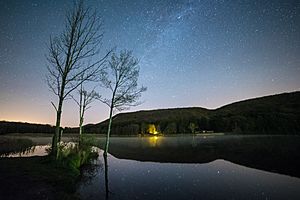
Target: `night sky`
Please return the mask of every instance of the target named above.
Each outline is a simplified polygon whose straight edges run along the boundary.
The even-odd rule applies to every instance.
[[[209,0],[148,0],[92,0],[85,3],[99,11],[103,18],[105,35],[103,39],[102,50],[103,54],[109,49],[117,46],[119,50],[126,48],[132,50],[134,55],[140,59],[140,83],[149,89],[142,95],[143,104],[130,110],[139,110],[178,107],[189,107],[196,106],[208,108],[216,108],[226,104],[245,99],[285,92],[300,90],[300,0],[281,0],[217,1]],[[55,111],[49,101],[57,102],[57,98],[50,92],[45,81],[46,69],[47,62],[46,57],[50,35],[54,36],[62,32],[63,28],[65,11],[72,8],[72,1],[8,0],[0,0],[0,120],[33,122],[55,124]],[[71,99],[64,103],[62,126],[77,126],[79,120],[77,107]],[[86,123],[96,123],[108,117],[108,109],[99,102],[95,102],[90,110],[86,114]]]

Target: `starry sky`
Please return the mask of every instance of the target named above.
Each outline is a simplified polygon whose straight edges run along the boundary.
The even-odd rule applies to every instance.
[[[101,48],[103,53],[116,46],[119,50],[126,48],[132,50],[134,55],[140,59],[140,72],[139,83],[149,88],[142,96],[143,104],[131,109],[131,111],[150,109],[197,106],[208,108],[217,108],[226,104],[250,98],[273,94],[300,90],[300,0],[242,0],[238,1],[214,0],[91,0],[84,2],[97,10],[104,20],[104,36]],[[72,8],[72,1],[54,0],[43,1],[37,0],[0,0],[0,120],[55,124],[55,111],[50,102],[57,102],[57,98],[50,91],[45,81],[46,69],[47,62],[46,57],[50,35],[55,36],[63,31],[65,12]],[[62,126],[78,126],[78,110],[72,99],[64,102]],[[108,118],[108,109],[99,102],[94,102],[91,109],[86,112],[85,123],[96,123]],[[103,91],[99,88],[99,94]]]

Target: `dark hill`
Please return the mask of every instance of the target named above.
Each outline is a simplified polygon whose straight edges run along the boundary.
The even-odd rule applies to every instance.
[[[54,126],[53,126],[46,124],[37,124],[22,122],[16,122],[0,121],[0,136],[1,134],[16,133],[53,133],[55,129]]]
[[[156,122],[173,121],[179,119],[177,118],[183,119],[192,118],[190,119],[196,118],[203,117],[207,116],[209,112],[212,112],[210,110],[202,108],[194,107],[190,107],[192,108],[177,108],[163,109],[151,110],[123,113],[117,114],[114,118],[114,123],[119,123],[123,124],[132,123],[139,123],[142,121],[156,123]],[[107,120],[104,122],[106,123],[109,121]]]
[[[246,133],[269,134],[298,134],[300,131],[300,92],[292,92],[246,100],[230,104],[214,110],[194,107],[190,108],[177,108],[142,111],[116,114],[113,119],[113,123],[112,134],[131,135],[149,133],[155,127],[156,131],[166,134],[172,134],[198,132],[198,133],[207,132],[225,132]],[[107,120],[98,124],[90,124],[85,126],[85,132],[106,134],[107,124]]]
[[[299,133],[300,129],[300,92],[293,92],[291,93],[286,93],[258,98],[242,101],[224,106],[218,109],[216,109],[211,117],[215,123],[214,130],[218,131],[247,132],[272,133],[285,134],[291,133],[292,134]]]

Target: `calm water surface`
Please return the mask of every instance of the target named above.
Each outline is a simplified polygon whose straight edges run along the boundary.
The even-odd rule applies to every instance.
[[[190,137],[174,137],[170,138],[118,138],[112,139],[111,151],[118,157],[111,155],[108,156],[108,169],[107,169],[109,193],[109,199],[114,200],[141,199],[145,200],[174,199],[263,199],[300,199],[300,178],[274,173],[247,167],[219,158],[232,155],[232,149],[237,154],[244,156],[249,154],[249,149],[244,153],[238,145],[233,145],[238,149],[226,148],[213,145],[220,142],[219,136],[217,140],[210,138],[213,143],[209,142],[205,142],[208,138],[203,139]],[[102,154],[100,150],[100,155],[97,161],[98,167],[93,171],[84,171],[87,178],[80,183],[78,191],[82,199],[90,200],[99,199],[105,199],[105,164]],[[243,142],[239,140],[237,143],[243,145],[249,145],[253,142],[257,143],[258,138],[248,137],[251,139]],[[207,153],[213,155],[208,158],[202,150],[201,145],[206,147],[204,151],[215,148],[219,150]],[[191,158],[192,153],[195,158],[192,163],[185,163],[183,157]],[[272,143],[276,143],[277,140],[284,144],[284,138],[277,137]],[[175,159],[166,159],[166,155],[172,156],[173,155],[181,155]],[[218,153],[222,150],[224,152],[228,151],[228,155]],[[163,156],[156,158],[158,150]],[[204,160],[201,160],[199,154],[203,154]],[[119,149],[122,145],[128,148]],[[256,155],[257,160],[261,159],[259,155]],[[168,151],[163,147],[168,146]],[[177,146],[177,150],[172,148]],[[235,151],[239,149],[240,153]],[[270,144],[268,147],[273,148]],[[297,144],[294,148],[298,148]]]
[[[271,173],[242,166],[220,159],[204,164],[185,164],[167,163],[143,162],[124,159],[118,159],[109,154],[108,159],[108,181],[110,193],[108,199],[142,199],[146,200],[161,199],[296,199],[300,199],[300,179],[288,176]],[[92,178],[88,179],[80,184],[79,191],[82,199],[103,199],[105,196],[105,185],[103,161],[103,157],[99,156],[98,162],[99,166]]]

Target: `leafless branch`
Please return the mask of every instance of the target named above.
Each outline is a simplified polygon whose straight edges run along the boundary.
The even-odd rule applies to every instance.
[[[116,55],[116,52],[112,53],[110,60],[108,62],[108,66],[106,69],[106,73],[102,76],[101,83],[102,87],[109,89],[112,93],[112,99],[102,98],[98,99],[103,103],[114,109],[121,110],[127,109],[128,107],[135,106],[139,105],[138,99],[140,98],[142,92],[146,91],[146,87],[138,88],[137,82],[139,73],[138,60],[132,56],[132,51],[120,51],[120,55]]]
[[[56,111],[57,113],[57,109],[54,103],[51,101],[51,103]]]
[[[99,16],[96,11],[85,7],[82,0],[77,0],[74,5],[74,9],[69,11],[66,16],[66,20],[65,29],[62,34],[55,37],[50,37],[48,49],[49,53],[47,57],[49,65],[47,68],[48,72],[47,81],[48,86],[53,93],[63,100],[67,98],[73,91],[86,81],[96,81],[105,65],[107,57],[109,56],[112,50],[108,51],[104,56],[100,57],[99,52],[103,36],[103,25],[102,20]],[[83,74],[85,78],[81,78]]]

